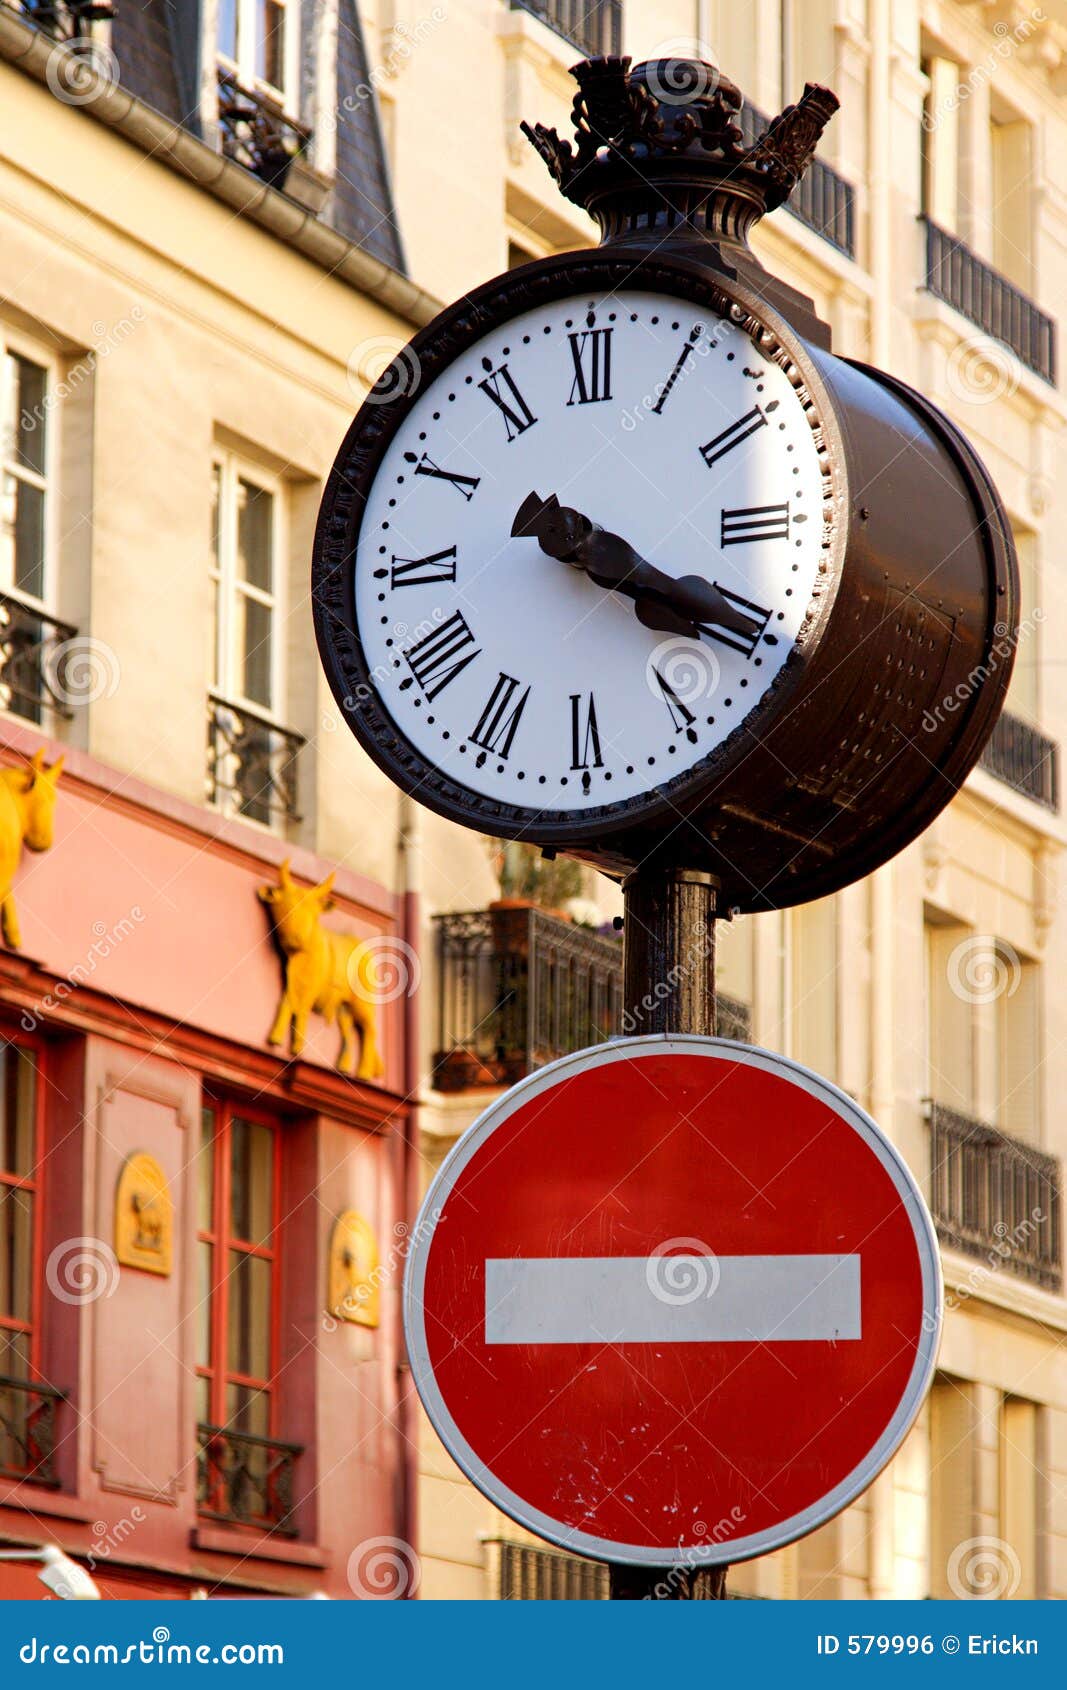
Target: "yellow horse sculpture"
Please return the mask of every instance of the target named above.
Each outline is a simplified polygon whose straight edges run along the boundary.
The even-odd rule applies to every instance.
[[[296,1057],[303,1049],[309,1012],[319,1012],[329,1024],[336,1020],[341,1032],[342,1044],[336,1067],[363,1080],[376,1080],[385,1072],[377,1041],[372,952],[370,946],[355,937],[326,930],[320,916],[332,906],[332,874],[321,884],[304,889],[292,881],[288,859],[280,865],[278,886],[260,886],[258,895],[270,911],[277,940],[284,955],[284,987],[268,1043],[283,1046],[289,1034],[291,1053]],[[359,1062],[356,1066],[353,1033],[358,1028],[361,1044]]]
[[[28,766],[0,770],[0,924],[6,944],[14,950],[20,947],[21,937],[12,890],[23,844],[33,851],[44,851],[53,844],[54,813],[57,782],[63,767],[63,757],[46,767],[43,748],[36,752]]]

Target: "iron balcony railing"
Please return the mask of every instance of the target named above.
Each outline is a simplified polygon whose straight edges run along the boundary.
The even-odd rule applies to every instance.
[[[490,1540],[490,1548],[496,1550],[497,1562],[496,1592],[500,1600],[606,1600],[610,1593],[610,1574],[608,1566],[561,1552],[503,1540]]]
[[[208,800],[219,809],[270,825],[278,820],[299,821],[298,792],[298,755],[305,742],[302,735],[277,725],[261,714],[212,694],[207,700],[207,758],[206,787]]]
[[[1027,367],[1052,385],[1056,380],[1056,324],[1022,292],[960,240],[923,215],[926,243],[926,288],[993,338],[1008,347]]]
[[[232,72],[220,67],[217,73],[218,95],[218,117],[223,154],[241,165],[270,186],[282,189],[292,162],[311,141],[311,130],[286,116],[278,105],[262,92],[243,87]]]
[[[931,1206],[939,1237],[946,1245],[986,1261],[991,1269],[1024,1278],[1054,1292],[1062,1285],[1061,1177],[1059,1160],[993,1127],[935,1101],[930,1104],[931,1142]]]
[[[22,0],[21,10],[26,20],[64,44],[78,44],[76,50],[84,50],[85,56],[92,60],[90,27],[94,22],[113,20],[116,7],[107,0],[54,0],[50,3],[40,3],[36,0]]]
[[[438,1048],[435,1057],[435,1084],[441,1090],[456,1091],[479,1086],[506,1086],[555,1059],[623,1032],[622,947],[619,939],[603,936],[532,907],[503,905],[490,909],[437,916],[440,979]],[[748,1040],[750,1027],[748,1006],[719,994],[717,1029],[722,1036]],[[624,1030],[639,1034],[640,1024]]]
[[[786,208],[803,223],[849,258],[856,256],[855,214],[855,189],[824,160],[814,157],[786,204]],[[751,147],[769,126],[769,120],[759,109],[745,101],[737,119],[746,145]]]
[[[1027,722],[1007,712],[1002,712],[980,759],[981,767],[1021,794],[1054,811],[1059,809],[1059,745]]]
[[[295,1536],[298,1530],[293,1520],[295,1466],[304,1446],[202,1423],[198,1427],[198,1507],[201,1517],[234,1524],[260,1527],[281,1536]]]
[[[72,714],[71,702],[85,696],[86,688],[76,673],[70,673],[86,655],[85,643],[77,641],[77,630],[8,593],[0,592],[0,707],[41,726],[50,714],[69,720]]]
[[[622,18],[622,0],[511,0],[511,10],[521,9],[538,18],[587,57],[619,55],[621,48]]]
[[[36,1484],[56,1488],[58,1484],[54,1463],[57,1411],[63,1399],[62,1393],[46,1384],[0,1375],[0,1477],[11,1479],[27,1479]]]

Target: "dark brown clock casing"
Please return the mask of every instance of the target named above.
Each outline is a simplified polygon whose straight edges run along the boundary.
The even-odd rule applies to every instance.
[[[604,238],[600,249],[549,258],[497,278],[446,311],[412,341],[416,367],[430,378],[472,340],[545,300],[608,289],[652,288],[728,316],[751,334],[764,356],[782,365],[809,413],[822,461],[826,494],[820,580],[789,662],[747,719],[702,762],[637,799],[574,815],[489,801],[425,762],[385,713],[359,643],[353,601],[353,561],[365,503],[381,458],[405,412],[405,399],[365,404],[345,439],[324,495],[314,549],[313,598],[320,653],[336,700],[360,743],[394,780],[440,814],[482,832],[527,840],[583,858],[615,876],[655,859],[713,875],[721,909],[766,910],[826,895],[878,868],[927,827],[964,782],[994,727],[1010,678],[1018,624],[1018,577],[1011,531],[995,488],[976,453],[950,419],[896,377],[832,354],[828,332],[806,299],[765,271],[747,247],[746,234],[759,215],[788,197],[837,101],[813,87],[747,151],[733,122],[742,97],[712,66],[689,64],[690,93],[679,92],[679,61],[635,67],[620,58],[576,66],[576,151],[543,128],[528,132],[562,187],[598,219]],[[413,361],[384,372],[373,399],[392,390]]]

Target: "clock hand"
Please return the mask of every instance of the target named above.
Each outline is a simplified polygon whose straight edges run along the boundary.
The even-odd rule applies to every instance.
[[[521,504],[513,522],[512,537],[534,537],[547,555],[585,571],[596,584],[634,599],[639,620],[652,629],[698,638],[709,623],[747,638],[759,627],[756,621],[733,604],[718,587],[696,574],[674,579],[646,561],[625,539],[598,526],[577,510],[562,506],[554,493],[544,499],[532,492]]]

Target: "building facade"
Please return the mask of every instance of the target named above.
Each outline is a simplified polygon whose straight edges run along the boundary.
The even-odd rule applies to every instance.
[[[3,435],[2,612],[0,858],[12,871],[0,956],[4,1147],[0,1191],[0,1548],[26,1547],[27,1564],[0,1566],[0,1595],[39,1592],[29,1554],[48,1541],[90,1566],[106,1593],[597,1597],[604,1572],[539,1546],[491,1510],[457,1472],[413,1402],[399,1333],[399,1277],[415,1202],[454,1139],[504,1084],[620,1026],[618,890],[592,874],[466,834],[402,799],[349,738],[320,675],[311,631],[308,566],[316,510],[343,429],[383,365],[441,304],[506,267],[592,239],[517,130],[522,117],[566,130],[576,56],[623,49],[640,58],[705,49],[746,92],[751,132],[811,80],[829,82],[843,102],[795,203],[755,232],[762,259],[815,301],[841,353],[891,368],[951,413],[983,453],[1015,526],[1023,574],[1023,620],[1007,714],[968,786],[929,833],[880,874],[831,900],[720,930],[720,1030],[807,1061],[856,1097],[898,1143],[928,1193],[942,1238],[949,1311],[937,1385],[907,1445],[862,1501],[810,1539],[731,1575],[738,1596],[852,1596],[1067,1595],[1067,1371],[1060,1193],[1067,1059],[1055,986],[1064,962],[1058,757],[1067,711],[1057,654],[1064,406],[1056,364],[1057,308],[1067,274],[1067,9],[951,0],[752,0],[752,4],[475,0],[144,2],[104,17],[0,5]],[[383,1058],[355,1076],[336,1071],[342,1029],[311,1010],[302,1051],[280,1006],[288,949],[309,951],[323,930],[342,936],[341,974],[362,1060],[369,1013]]]

